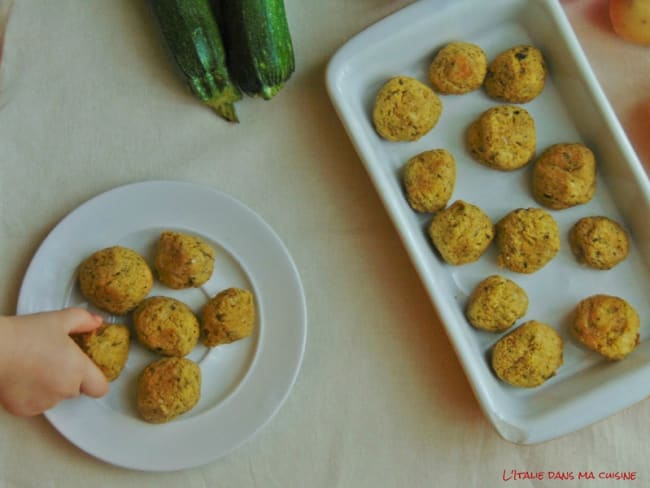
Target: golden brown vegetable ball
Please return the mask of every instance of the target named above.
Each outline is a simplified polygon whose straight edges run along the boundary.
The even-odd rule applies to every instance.
[[[607,270],[612,268],[621,262],[629,255],[629,239],[625,230],[615,221],[604,216],[582,217],[571,229],[569,237],[571,249],[578,261],[596,269]]]
[[[431,221],[428,231],[434,245],[444,260],[449,264],[458,265],[470,263],[478,260],[487,249],[494,238],[494,227],[489,217],[478,207],[459,199],[450,206],[436,214]]]
[[[487,72],[487,58],[485,53],[479,46],[467,42],[457,41],[445,45],[435,56],[429,68],[429,77],[435,91],[444,94],[452,94],[457,95],[467,93],[481,87]]]
[[[251,335],[254,329],[256,317],[256,312],[253,294],[248,290],[237,288],[229,288],[219,293],[208,302],[204,308],[202,322],[203,342],[206,346],[212,347],[233,342],[242,339]]]
[[[577,339],[587,347],[601,354],[611,360],[618,360],[622,359],[635,349],[639,342],[640,319],[635,309],[626,301],[620,297],[598,294],[589,297],[583,300],[577,305],[573,322],[572,332]]]
[[[389,80],[379,91],[375,100],[373,114],[373,120],[375,128],[379,135],[388,141],[416,141],[431,130],[437,123],[442,111],[442,102],[432,89],[416,79],[404,76],[398,76]]]
[[[213,273],[215,257],[215,251],[207,242],[197,236],[171,231],[165,231],[160,236],[155,253],[154,268],[160,282],[171,288],[180,289],[200,286],[209,280]]]
[[[560,248],[560,241],[559,228],[555,220],[548,212],[538,208],[514,209],[496,224],[496,240],[499,251],[498,265],[506,267],[515,272],[530,274],[539,270],[555,257]]]
[[[527,293],[513,281],[498,275],[492,275],[481,281],[475,288],[470,296],[466,311],[466,315],[470,323],[477,328],[492,332],[501,332],[511,327],[517,320],[525,315],[529,303]]]
[[[423,152],[409,159],[404,168],[403,175],[403,180],[406,192],[407,200],[414,210],[420,212],[435,212],[445,207],[452,195],[456,177],[456,161],[450,152],[444,149],[436,149]]]
[[[142,419],[150,423],[162,423],[167,422],[192,409],[199,402],[201,387],[201,371],[197,364],[186,358],[169,357],[160,359],[148,365],[139,376],[137,385],[136,402],[137,409]]]
[[[529,102],[541,94],[544,88],[547,71],[546,64],[540,50],[531,45],[523,45],[511,48],[501,53],[489,64],[484,84],[487,93],[490,97],[511,103],[525,103]]]
[[[592,199],[596,190],[596,163],[594,155],[590,149],[580,143],[562,143],[551,146],[540,155],[533,167],[532,188],[534,198],[541,204],[551,209],[558,210],[586,203]]]
[[[528,112],[521,107],[509,105],[501,105],[489,109],[482,113],[469,127],[467,133],[467,143],[471,154],[478,162],[495,169],[506,171],[516,170],[528,164],[534,157],[536,149],[536,132],[534,120]]]
[[[127,362],[130,344],[130,333],[127,326],[120,324],[103,324],[98,328],[89,332],[73,334],[71,336],[88,357],[95,363],[106,377],[108,381],[112,381],[118,378]]]
[[[197,343],[200,335],[200,328],[198,319],[189,307],[184,303],[172,297],[156,296],[145,299],[136,309],[133,314],[134,327],[139,342],[149,349],[166,356],[182,357],[190,353]]]
[[[501,380],[513,386],[529,388],[540,386],[555,374],[563,362],[563,341],[557,332],[547,324],[533,320],[522,325],[496,343],[492,353],[492,365],[495,372]]]
[[[79,272],[79,278],[80,290],[84,297],[101,309],[117,315],[123,315],[135,308],[148,294],[153,286],[153,274],[143,257],[131,249],[119,246],[113,246],[95,252],[80,265]]]

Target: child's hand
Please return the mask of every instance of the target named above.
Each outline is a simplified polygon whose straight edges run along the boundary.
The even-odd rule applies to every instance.
[[[22,416],[36,415],[52,407],[63,399],[75,397],[82,393],[94,397],[101,397],[108,392],[108,382],[100,370],[81,350],[68,335],[73,332],[85,332],[93,330],[101,325],[102,319],[80,308],[69,308],[59,311],[11,317],[0,317],[0,404],[10,413]]]

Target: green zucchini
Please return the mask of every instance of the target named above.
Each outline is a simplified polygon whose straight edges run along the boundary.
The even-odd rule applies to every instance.
[[[267,100],[273,97],[284,85],[295,69],[294,51],[283,0],[220,0],[218,4],[219,10],[219,19],[228,55],[228,66],[233,79],[244,93],[253,96],[260,96]]]
[[[220,30],[208,0],[152,0],[152,6],[163,36],[176,63],[185,76],[190,87],[196,96],[227,121],[238,122],[234,103],[242,98],[240,91],[230,77],[227,66],[226,54]]]

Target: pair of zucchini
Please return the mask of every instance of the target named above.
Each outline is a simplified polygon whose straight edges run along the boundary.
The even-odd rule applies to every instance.
[[[160,26],[163,36],[176,63],[185,76],[190,87],[194,94],[223,118],[232,122],[238,122],[234,104],[242,98],[242,92],[251,96],[259,96],[267,100],[273,97],[284,85],[294,71],[294,53],[283,0],[155,0],[151,0],[154,12]]]

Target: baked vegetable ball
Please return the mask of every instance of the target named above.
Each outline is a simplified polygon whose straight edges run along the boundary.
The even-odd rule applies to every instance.
[[[635,349],[639,342],[640,319],[635,309],[626,301],[620,297],[598,294],[584,299],[577,305],[573,322],[572,331],[575,337],[584,345],[611,360],[618,360],[622,359]]]
[[[477,328],[492,332],[499,332],[510,328],[520,318],[524,316],[527,310],[529,301],[525,290],[511,280],[499,275],[492,275],[481,281],[475,288],[470,296],[466,311],[466,315],[470,323]]]
[[[434,216],[429,226],[428,233],[435,247],[446,262],[455,265],[467,264],[478,260],[487,249],[494,238],[494,227],[489,217],[478,207],[459,199],[451,205]]]
[[[135,308],[148,294],[153,286],[153,274],[143,257],[131,249],[119,246],[114,246],[97,251],[81,263],[79,270],[78,279],[82,295],[98,308],[117,315],[123,315]]]
[[[484,83],[486,92],[490,97],[511,103],[525,103],[529,102],[541,94],[544,88],[547,71],[545,60],[540,50],[531,45],[521,45],[509,49],[497,55],[489,65]]]
[[[137,410],[142,419],[151,423],[162,423],[167,422],[192,409],[199,402],[201,387],[201,371],[197,364],[186,358],[169,357],[160,359],[150,364],[143,370],[138,379],[136,397],[136,404]]]
[[[120,324],[103,324],[98,328],[89,332],[73,334],[71,336],[83,351],[99,368],[105,376],[108,381],[112,381],[118,378],[124,368],[128,358],[130,343],[130,333],[127,326]]]
[[[256,317],[256,313],[253,294],[248,290],[237,288],[229,288],[215,295],[205,306],[203,310],[202,320],[203,344],[212,347],[233,342],[242,339],[251,335],[254,329]]]
[[[545,210],[537,208],[515,209],[496,224],[496,240],[499,251],[498,264],[516,272],[529,274],[538,271],[554,258],[560,248],[560,241],[559,228],[554,218]]]
[[[403,181],[408,202],[415,211],[422,212],[435,212],[445,207],[452,195],[456,178],[456,163],[452,154],[444,149],[437,149],[422,152],[408,160],[403,171]]]
[[[133,322],[137,338],[142,345],[151,350],[166,356],[182,357],[190,353],[197,343],[200,335],[200,328],[198,319],[189,307],[184,303],[172,297],[155,296],[146,299],[136,309],[133,314]]]
[[[373,120],[375,128],[379,135],[388,141],[416,141],[431,130],[437,123],[442,111],[442,102],[432,89],[418,80],[404,76],[398,76],[389,80],[379,91],[375,99],[373,113]]]
[[[558,210],[586,203],[592,199],[596,190],[596,163],[594,155],[590,149],[579,143],[560,143],[552,146],[545,150],[539,157],[533,166],[532,189],[534,198],[542,205],[552,209]]]
[[[563,362],[563,341],[557,332],[550,326],[544,323],[533,320],[522,325],[498,341],[495,345],[492,352],[492,368],[501,380],[513,386],[529,388],[540,386],[555,374]]]
[[[435,91],[444,94],[463,94],[477,89],[482,86],[487,70],[487,58],[485,52],[477,45],[468,42],[456,41],[446,45],[437,52],[429,68],[429,77]]]
[[[583,217],[576,222],[570,231],[569,237],[571,250],[579,262],[596,269],[607,270],[613,268],[627,257],[629,252],[629,239],[626,231],[615,221],[603,216]]]
[[[495,169],[507,171],[519,169],[529,163],[534,157],[536,149],[536,134],[535,123],[529,112],[521,107],[510,105],[500,105],[489,109],[482,113],[469,127],[467,133],[467,142],[469,151],[476,160],[485,165]]]
[[[215,251],[206,241],[197,236],[171,231],[165,231],[161,235],[157,244],[154,260],[154,268],[160,282],[171,288],[178,289],[198,287],[208,281],[213,273],[215,257]]]

